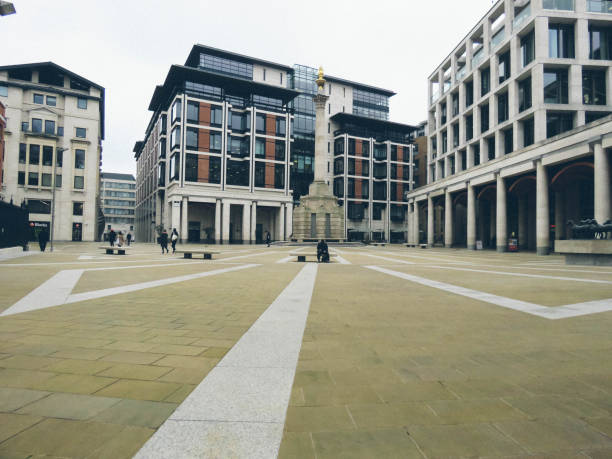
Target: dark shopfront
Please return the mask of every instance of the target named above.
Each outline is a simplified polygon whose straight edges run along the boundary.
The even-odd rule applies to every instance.
[[[34,242],[38,242],[38,237],[41,231],[46,230],[48,235],[50,234],[50,222],[33,221],[29,221],[30,232],[29,241]]]

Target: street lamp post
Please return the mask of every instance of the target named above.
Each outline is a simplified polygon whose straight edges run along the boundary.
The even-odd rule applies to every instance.
[[[53,171],[52,184],[53,184],[52,189],[51,219],[50,244],[50,252],[53,252],[54,248],[53,244],[54,240],[54,227],[55,205],[56,182],[57,176],[56,172],[57,168],[57,163],[59,154],[69,149],[65,148],[57,148],[55,154]]]

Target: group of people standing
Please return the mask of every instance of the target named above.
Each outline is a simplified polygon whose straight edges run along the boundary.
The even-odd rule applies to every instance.
[[[162,254],[169,253],[168,247],[168,243],[170,239],[170,241],[172,248],[174,254],[176,250],[176,245],[178,241],[179,237],[177,230],[173,228],[170,238],[165,228],[162,232],[158,239],[161,249]]]
[[[130,246],[132,239],[132,235],[129,231],[125,237],[122,231],[116,232],[111,228],[108,235],[108,239],[111,247],[114,247],[116,242],[118,247],[121,247],[125,245],[127,239],[127,245]]]

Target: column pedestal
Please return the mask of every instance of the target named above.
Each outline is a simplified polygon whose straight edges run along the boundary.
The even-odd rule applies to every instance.
[[[601,143],[594,144],[594,217],[600,225],[604,223],[612,218],[610,178],[610,159],[608,153],[603,149]]]

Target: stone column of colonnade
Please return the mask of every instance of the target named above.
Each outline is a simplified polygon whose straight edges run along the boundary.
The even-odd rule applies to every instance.
[[[230,240],[230,213],[231,205],[228,201],[222,201],[222,244],[228,244]]]
[[[222,204],[221,200],[216,200],[215,207],[215,243],[220,245],[221,241],[221,212]]]
[[[506,187],[504,179],[500,174],[497,175],[496,190],[496,243],[498,252],[505,252],[507,249],[507,198]]]
[[[251,213],[250,203],[246,203],[243,205],[242,226],[242,240],[244,244],[250,243],[251,233],[250,229],[251,223],[250,217]]]
[[[293,232],[293,203],[289,202],[291,203],[286,204],[286,225],[285,232],[286,236],[285,240],[289,241],[291,239]]]
[[[414,204],[413,228],[414,226],[413,236],[414,244],[417,245],[420,243],[420,232],[419,225],[420,227],[419,216],[419,204],[416,200]]]
[[[474,187],[471,183],[468,183],[467,188],[467,246],[468,250],[476,250],[476,203]]]
[[[286,240],[285,239],[285,204],[280,204],[278,215],[278,222],[277,227],[278,235],[277,240],[282,241]]]
[[[172,228],[176,228],[177,230],[180,228],[181,222],[181,201],[172,201],[171,208],[171,222]]]
[[[427,214],[427,245],[432,248],[434,244],[434,213],[433,198],[429,195],[427,198],[428,213]]]
[[[257,202],[253,202],[251,206],[251,236],[250,234],[251,243],[255,244],[256,242],[256,237],[257,215]]]
[[[184,196],[182,199],[181,217],[180,232],[180,237],[181,243],[188,243],[188,197]]]
[[[447,189],[445,192],[445,215],[444,238],[444,243],[446,248],[451,248],[453,243],[454,234],[453,219],[453,214],[452,195]]]
[[[612,219],[611,198],[610,158],[608,153],[603,148],[601,143],[594,144],[594,217],[597,222],[602,224],[608,220]]]
[[[546,168],[541,160],[537,162],[536,171],[536,249],[538,255],[548,255],[550,251],[549,220],[549,198],[548,177]]]

